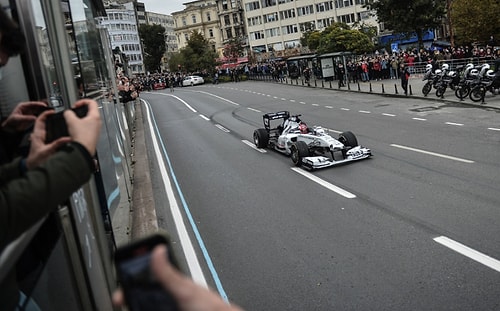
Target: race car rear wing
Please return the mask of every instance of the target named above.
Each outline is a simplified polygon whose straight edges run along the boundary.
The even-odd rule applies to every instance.
[[[273,120],[281,119],[285,120],[289,118],[290,116],[290,112],[288,111],[278,111],[280,112],[267,113],[263,115],[263,122],[266,130],[270,130],[271,128],[270,121]]]

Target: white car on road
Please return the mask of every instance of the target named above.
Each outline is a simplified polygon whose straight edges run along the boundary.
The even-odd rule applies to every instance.
[[[185,76],[182,82],[182,85],[185,86],[192,86],[202,84],[204,84],[204,80],[203,77],[197,76]]]

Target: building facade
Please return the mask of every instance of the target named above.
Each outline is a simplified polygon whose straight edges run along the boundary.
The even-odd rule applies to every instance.
[[[107,16],[99,18],[100,25],[104,26],[108,31],[112,49],[119,48],[122,53],[126,55],[129,67],[129,71],[133,74],[144,73],[144,69],[142,48],[138,31],[136,12],[131,2],[123,5],[114,3],[108,5],[106,8]]]
[[[192,32],[195,31],[201,33],[210,44],[210,48],[216,51],[220,51],[223,47],[222,39],[219,24],[217,6],[215,0],[199,0],[185,3],[186,7],[184,10],[172,13],[175,23],[175,36],[176,34],[179,49],[180,49],[186,46]]]
[[[341,22],[351,25],[360,25],[375,26],[379,29],[376,19],[363,5],[367,0],[336,0],[332,1],[318,0],[309,0],[305,1],[291,0],[242,0],[245,14],[245,20],[250,50],[256,54],[266,53],[273,57],[290,55],[301,53],[300,39],[306,31],[317,30],[321,31],[335,22]]]

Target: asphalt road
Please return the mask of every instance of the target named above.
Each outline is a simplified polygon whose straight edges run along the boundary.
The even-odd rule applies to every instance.
[[[229,300],[249,310],[500,310],[500,200],[497,195],[500,188],[499,160],[500,148],[499,114],[493,110],[411,98],[402,99],[257,82],[241,82],[232,84],[208,85],[176,89],[173,94],[166,90],[140,94],[147,104],[142,108],[150,112],[151,128],[158,138],[159,144],[154,149],[151,138],[147,139],[151,159],[158,153],[164,158],[151,161],[155,200],[159,225],[171,232],[185,270],[197,266],[184,242],[174,210],[178,208],[207,283]],[[371,149],[374,156],[367,160],[311,172],[295,169],[289,158],[273,151],[260,152],[252,147],[252,132],[262,125],[262,113],[281,110],[301,115],[308,125],[322,125],[336,138],[340,131],[350,130],[357,136],[359,143]],[[165,174],[174,192],[165,192]]]

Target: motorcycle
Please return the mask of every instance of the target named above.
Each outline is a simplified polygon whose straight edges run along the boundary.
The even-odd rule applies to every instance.
[[[453,90],[455,90],[459,84],[460,80],[460,72],[463,71],[463,67],[457,67],[457,71],[453,71],[449,70],[449,64],[443,64],[439,78],[434,85],[436,89],[436,96],[443,98],[445,92],[448,87]]]

